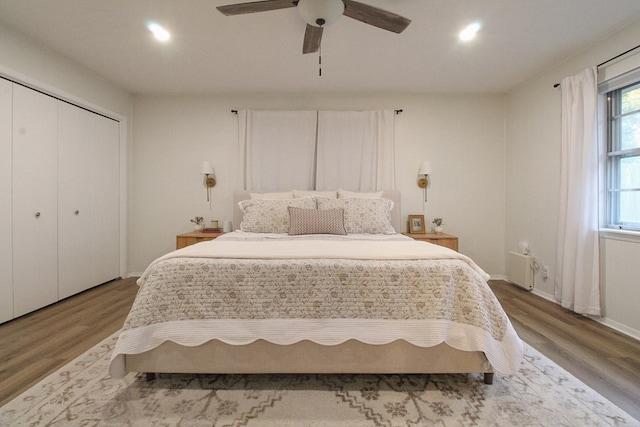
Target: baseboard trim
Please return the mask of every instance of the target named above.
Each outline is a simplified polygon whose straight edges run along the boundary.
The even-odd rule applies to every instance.
[[[628,326],[615,321],[606,317],[601,317],[589,315],[585,315],[585,316],[601,324],[617,331],[623,334],[640,341],[640,331],[639,331]],[[552,295],[535,289],[532,292],[536,295],[541,297],[554,303],[559,305],[559,304]]]
[[[625,335],[640,341],[640,331],[608,318],[588,315],[585,316],[601,324]],[[535,295],[552,302],[555,304],[560,305],[553,295],[534,288],[531,292]],[[490,280],[503,280],[507,282],[509,281],[501,276],[492,276]]]
[[[640,341],[640,331],[633,329],[628,326],[607,318],[605,317],[599,317],[587,315],[587,317],[593,320],[619,332],[630,337]]]
[[[539,290],[535,288],[532,291],[532,293],[544,299],[552,302],[556,304],[558,304],[553,295]]]

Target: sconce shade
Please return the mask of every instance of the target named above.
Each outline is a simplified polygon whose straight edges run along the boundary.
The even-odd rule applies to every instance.
[[[203,161],[201,168],[201,173],[207,175],[212,175],[214,174],[214,170],[212,164],[208,161]]]
[[[431,165],[429,161],[423,161],[420,167],[418,174],[421,175],[427,175],[431,174]]]
[[[344,13],[345,6],[342,0],[299,0],[297,8],[304,21],[310,25],[317,27],[323,27],[335,23]]]

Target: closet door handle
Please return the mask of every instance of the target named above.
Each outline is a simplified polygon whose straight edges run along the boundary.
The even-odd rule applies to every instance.
[[[42,215],[41,214],[40,212],[36,212],[35,215],[36,218],[38,218]]]
[[[80,210],[79,212],[79,210],[75,210],[74,214],[75,212],[75,215],[79,215]]]

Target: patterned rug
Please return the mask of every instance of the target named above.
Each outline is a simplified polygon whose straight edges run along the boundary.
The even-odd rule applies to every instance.
[[[129,374],[124,380],[112,380],[107,373],[109,358],[116,339],[115,334],[48,377],[0,409],[0,426],[279,426],[606,426],[640,426],[640,423],[527,345],[524,359],[518,374],[508,376],[496,374],[493,385],[484,385],[481,375],[164,375],[148,383],[142,375]]]

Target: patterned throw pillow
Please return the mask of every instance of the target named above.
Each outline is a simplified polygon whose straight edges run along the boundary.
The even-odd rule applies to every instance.
[[[290,223],[289,235],[316,234],[324,234],[347,235],[344,223],[344,209],[331,209],[323,210],[294,208],[296,207],[288,207]]]
[[[316,203],[314,198],[299,198],[297,199],[267,200],[265,199],[252,200],[250,199],[239,202],[239,206],[244,213],[240,228],[242,231],[262,233],[288,233],[289,229],[289,217],[288,208],[289,206],[301,208],[312,209],[316,208]]]
[[[318,209],[344,209],[344,220],[347,233],[388,234],[394,234],[395,231],[391,224],[391,211],[393,207],[393,201],[388,199],[378,198],[345,198],[339,199],[317,198],[317,203]]]

